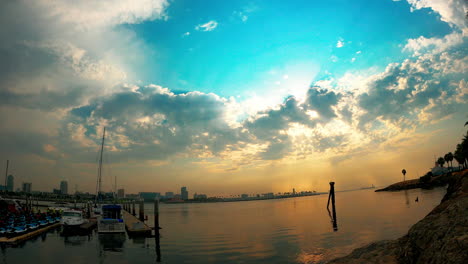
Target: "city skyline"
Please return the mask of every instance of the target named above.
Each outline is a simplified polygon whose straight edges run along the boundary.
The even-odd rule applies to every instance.
[[[465,132],[464,124],[468,119],[468,102],[465,4],[463,0],[445,1],[410,0],[356,1],[334,0],[325,2],[303,1],[207,1],[200,5],[194,1],[141,0],[114,4],[105,2],[74,1],[72,5],[58,2],[19,0],[1,4],[0,83],[0,167],[5,171],[5,161],[10,159],[9,174],[14,175],[16,186],[21,188],[22,183],[32,183],[34,190],[53,190],[62,180],[84,192],[95,193],[100,145],[104,127],[106,131],[103,159],[103,190],[125,189],[126,193],[151,192],[157,190],[178,190],[183,186],[201,193],[215,196],[248,193],[278,193],[294,189],[326,191],[330,181],[335,181],[337,190],[386,185],[400,179],[402,168],[407,170],[406,179],[414,179],[423,175],[433,167],[434,159],[454,150]]]

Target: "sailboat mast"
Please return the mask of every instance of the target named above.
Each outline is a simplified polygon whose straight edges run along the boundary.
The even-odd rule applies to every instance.
[[[96,199],[101,195],[101,191],[102,173],[103,153],[104,144],[105,140],[105,134],[106,128],[104,127],[102,140],[101,147],[99,163],[98,176],[98,190],[97,194]]]

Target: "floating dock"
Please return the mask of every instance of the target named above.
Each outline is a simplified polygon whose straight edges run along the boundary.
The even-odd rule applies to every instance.
[[[122,210],[123,214],[123,218],[125,223],[127,232],[129,236],[151,236],[152,232],[152,228],[148,226],[148,225],[141,221],[136,217],[124,210]]]
[[[62,224],[58,223],[54,223],[54,224],[29,232],[25,234],[9,238],[5,237],[0,237],[0,244],[16,244],[36,236],[49,230],[60,226]]]

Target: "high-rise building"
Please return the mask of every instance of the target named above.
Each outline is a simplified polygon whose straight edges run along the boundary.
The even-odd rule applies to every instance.
[[[14,188],[14,179],[13,175],[8,175],[7,179],[7,183],[6,190],[12,192],[13,192]]]
[[[124,198],[125,196],[125,194],[124,189],[118,189],[117,192],[117,197],[120,198]]]
[[[182,187],[181,190],[181,199],[184,200],[188,200],[188,192],[186,187]]]
[[[68,185],[67,181],[61,181],[60,184],[60,190],[61,194],[68,194]]]
[[[29,183],[23,182],[22,187],[22,191],[27,193],[31,193],[32,187],[32,183]]]

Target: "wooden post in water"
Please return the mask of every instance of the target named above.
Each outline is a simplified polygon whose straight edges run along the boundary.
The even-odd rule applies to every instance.
[[[135,205],[136,201],[134,199],[132,202],[132,215],[135,216],[136,214],[135,209]]]
[[[139,220],[143,222],[144,222],[145,218],[144,217],[144,200],[142,199],[140,199],[139,204]]]
[[[156,261],[159,262],[161,261],[160,242],[160,237],[159,228],[160,230],[159,223],[159,199],[157,198],[155,198],[154,205],[154,223],[155,237],[156,253],[157,257]]]
[[[338,230],[337,223],[336,213],[335,200],[335,193],[334,186],[335,182],[330,182],[330,189],[328,201],[327,205],[327,209],[329,212],[330,213],[329,209],[330,199],[331,197],[332,205],[332,222],[333,230],[336,231]]]

